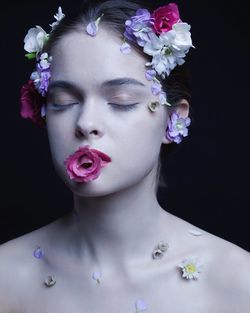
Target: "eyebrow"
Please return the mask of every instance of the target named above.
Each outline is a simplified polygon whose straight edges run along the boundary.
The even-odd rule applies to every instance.
[[[58,80],[56,81],[52,81],[49,85],[49,89],[48,87],[49,91],[50,91],[54,89],[59,88],[66,89],[72,91],[76,91],[80,93],[80,92],[79,88],[75,85],[67,81],[62,80]]]
[[[132,85],[141,86],[145,87],[145,85],[141,82],[133,78],[123,77],[124,78],[119,78],[103,82],[102,85],[104,87],[109,87],[125,85]]]
[[[129,85],[140,86],[145,87],[145,85],[141,82],[133,78],[125,77],[121,78],[118,78],[106,81],[104,81],[101,85],[101,87],[107,88],[112,87],[117,87],[125,85]],[[81,93],[80,88],[78,87],[74,84],[70,82],[62,80],[56,80],[58,81],[54,81],[49,84],[49,91],[54,90],[52,89],[59,88],[66,89],[72,92],[75,92],[79,94]]]

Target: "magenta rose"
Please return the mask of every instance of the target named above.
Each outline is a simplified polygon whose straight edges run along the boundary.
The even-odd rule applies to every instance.
[[[95,149],[90,149],[88,144],[87,146],[80,147],[80,148],[66,159],[64,163],[66,167],[68,175],[69,175],[70,179],[76,182],[89,182],[99,177],[101,168],[105,166],[110,162],[111,162],[111,158],[102,152]]]
[[[167,32],[171,30],[173,25],[178,22],[180,21],[180,17],[178,7],[175,3],[169,3],[168,5],[160,7],[153,12],[152,16],[154,19],[154,24],[153,24],[155,32],[159,35],[159,34]]]
[[[42,106],[45,102],[45,98],[40,95],[36,89],[33,81],[29,79],[28,83],[24,84],[21,89],[20,104],[21,108],[20,109],[20,113],[23,118],[27,118],[31,119],[34,123],[40,127],[44,127],[45,125],[45,121],[41,116],[41,110]]]

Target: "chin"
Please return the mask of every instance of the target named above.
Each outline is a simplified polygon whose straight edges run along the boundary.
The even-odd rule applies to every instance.
[[[122,179],[122,175],[118,177],[108,177],[105,175],[101,174],[98,178],[92,181],[85,183],[78,183],[71,181],[67,181],[67,184],[69,188],[70,188],[74,195],[81,197],[98,197],[116,194],[117,193],[121,191],[124,191],[134,187],[138,182],[138,180],[124,180]]]

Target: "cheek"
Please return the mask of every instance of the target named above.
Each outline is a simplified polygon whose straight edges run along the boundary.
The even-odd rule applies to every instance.
[[[152,114],[150,112],[144,116],[145,118],[139,120],[132,126],[134,127],[129,127],[129,130],[123,132],[119,139],[121,139],[119,145],[121,148],[121,159],[126,157],[126,164],[123,163],[125,167],[128,166],[133,173],[134,170],[138,172],[138,167],[145,171],[145,168],[150,168],[155,165],[158,160],[159,155],[162,142],[162,137],[164,136],[165,120],[168,116],[159,111]]]
[[[72,142],[72,139],[70,134],[72,134],[72,129],[71,125],[73,125],[67,121],[63,121],[62,119],[58,120],[53,118],[48,117],[47,120],[47,132],[52,158],[56,163],[58,163],[63,164],[64,160],[68,155],[69,151],[68,150],[70,146],[70,142]]]

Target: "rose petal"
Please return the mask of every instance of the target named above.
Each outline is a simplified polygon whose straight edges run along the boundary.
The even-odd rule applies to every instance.
[[[105,154],[98,150],[89,148],[89,144],[88,146],[81,147],[74,153],[67,158],[64,163],[66,167],[67,172],[70,178],[71,179],[77,182],[89,182],[99,177],[101,168],[105,166],[110,162],[111,162],[111,158]],[[84,163],[89,163],[92,165],[89,167],[84,167]]]

